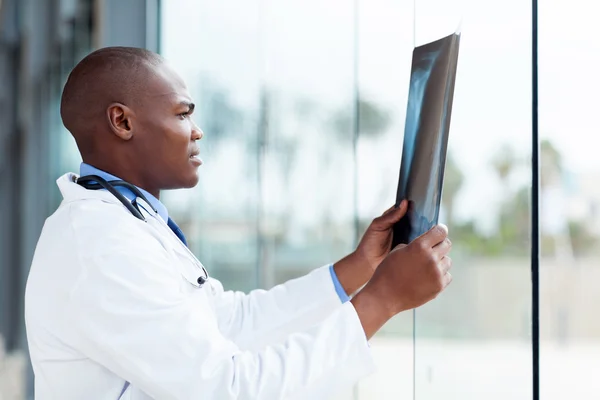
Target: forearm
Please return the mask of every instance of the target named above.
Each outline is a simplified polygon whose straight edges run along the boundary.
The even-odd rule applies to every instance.
[[[68,337],[74,348],[85,351],[86,356],[118,375],[153,398],[167,398],[188,399],[199,393],[210,399],[307,399],[321,397],[351,386],[374,370],[374,365],[360,320],[352,304],[347,303],[339,307],[320,323],[288,335],[283,341],[250,351],[241,349],[222,335],[211,315],[206,313],[210,303],[189,298],[183,300],[178,293],[156,299],[149,296],[138,298],[137,293],[129,293],[112,286],[119,299],[128,300],[124,304],[113,302],[99,302],[97,296],[107,296],[90,291],[94,296],[87,301],[82,299],[85,295],[83,291],[77,293],[77,302],[69,312],[76,317]],[[115,326],[124,328],[116,340],[107,340]],[[148,366],[153,366],[149,374]]]
[[[376,332],[380,330],[387,321],[395,314],[391,307],[387,307],[383,296],[372,287],[368,285],[365,289],[357,294],[351,301],[356,311],[367,339],[370,339]]]
[[[359,319],[353,306],[347,303],[334,312],[325,320],[307,330],[290,335],[284,342],[266,347],[257,353],[245,352],[234,358],[241,391],[253,394],[248,398],[291,398],[295,399],[320,398],[328,398],[342,388],[350,387],[374,370],[374,363]],[[256,366],[261,366],[260,371],[256,371]]]
[[[292,280],[268,290],[255,290],[247,295],[228,291],[217,294],[216,308],[221,332],[243,349],[259,348],[268,343],[279,342],[292,332],[305,329],[327,318],[332,312],[340,307],[341,303],[331,281],[329,265],[315,270],[305,276]]]

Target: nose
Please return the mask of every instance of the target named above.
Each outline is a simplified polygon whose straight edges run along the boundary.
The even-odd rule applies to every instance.
[[[194,123],[193,122],[192,133],[192,140],[199,140],[203,138],[204,134],[202,130]]]

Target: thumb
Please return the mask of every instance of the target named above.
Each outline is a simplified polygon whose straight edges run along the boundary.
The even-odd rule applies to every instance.
[[[446,225],[442,224],[438,224],[425,233],[419,237],[414,240],[421,242],[426,246],[430,248],[434,247],[438,244],[442,242],[447,238],[448,234],[448,229]]]
[[[407,211],[407,207],[408,203],[407,200],[403,200],[397,208],[393,207],[387,210],[383,215],[378,218],[379,226],[382,229],[389,229],[405,215]]]

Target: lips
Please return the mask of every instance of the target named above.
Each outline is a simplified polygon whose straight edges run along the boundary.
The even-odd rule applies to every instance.
[[[202,162],[201,158],[199,156],[200,152],[199,149],[195,149],[190,155],[190,161],[191,161],[200,165]]]
[[[196,148],[197,149],[195,149],[191,152],[190,157],[191,158],[199,156],[200,152],[200,150]]]

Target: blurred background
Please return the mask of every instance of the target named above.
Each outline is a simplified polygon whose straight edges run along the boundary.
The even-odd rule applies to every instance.
[[[397,316],[371,341],[379,371],[337,399],[402,399],[532,399],[531,312],[531,214],[539,209],[541,220],[540,323],[541,398],[547,400],[593,398],[600,390],[600,321],[597,310],[600,303],[600,135],[597,122],[600,86],[600,26],[596,24],[596,5],[592,0],[542,1],[539,10],[539,124],[541,140],[541,205],[531,203],[532,71],[532,18],[530,1],[353,0],[244,0],[0,0],[0,400],[33,399],[33,376],[28,359],[23,316],[23,290],[41,225],[61,201],[55,180],[66,171],[77,172],[81,160],[74,142],[61,123],[58,106],[62,87],[71,68],[92,49],[113,45],[141,46],[162,53],[183,76],[197,105],[196,121],[203,128],[201,181],[195,189],[163,193],[170,213],[186,233],[193,252],[228,289],[266,288],[337,260],[352,250],[368,223],[395,202],[413,47],[463,28],[444,187],[441,221],[449,225],[454,247],[454,282],[442,296],[415,312]]]

